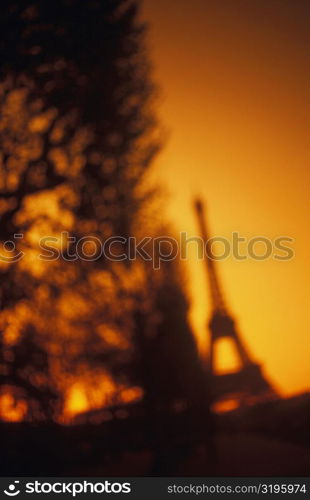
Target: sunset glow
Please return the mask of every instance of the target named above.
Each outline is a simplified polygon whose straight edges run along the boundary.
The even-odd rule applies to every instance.
[[[160,115],[168,132],[167,144],[157,161],[154,178],[168,185],[171,196],[166,212],[173,220],[178,231],[187,231],[189,236],[197,235],[198,229],[192,206],[193,196],[202,196],[207,204],[211,234],[231,239],[233,230],[248,239],[258,235],[273,239],[282,235],[294,238],[295,257],[291,261],[281,262],[271,258],[265,261],[244,260],[238,261],[231,257],[217,264],[228,304],[239,323],[241,334],[254,359],[262,362],[265,370],[281,393],[288,394],[309,390],[310,370],[309,316],[308,311],[309,275],[307,222],[309,210],[309,69],[308,58],[310,41],[305,2],[271,2],[259,0],[248,2],[244,0],[230,1],[144,0],[143,18],[150,22],[149,43],[154,63],[154,75],[161,88]],[[191,318],[200,346],[205,350],[207,337],[206,322],[210,313],[207,284],[203,264],[196,261],[194,250],[186,265],[192,299]],[[224,346],[220,370],[234,365],[233,354]]]

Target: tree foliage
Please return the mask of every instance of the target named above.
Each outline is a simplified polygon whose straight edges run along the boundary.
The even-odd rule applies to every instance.
[[[143,260],[112,261],[103,257],[75,259],[72,255],[76,242],[88,238],[104,241],[113,236],[127,237],[143,234],[151,192],[145,189],[146,174],[159,147],[158,129],[153,110],[153,99],[156,92],[149,76],[150,70],[144,44],[145,27],[137,22],[137,5],[123,0],[56,0],[52,2],[4,0],[2,4],[0,57],[1,63],[0,98],[0,240],[14,242],[16,249],[1,245],[1,379],[7,392],[14,398],[16,408],[21,400],[28,402],[22,416],[29,419],[61,419],[69,404],[72,387],[87,391],[90,405],[99,406],[109,401],[128,402],[123,393],[133,387],[132,398],[144,395],[151,405],[167,406],[193,399],[190,394],[203,378],[191,330],[187,321],[187,303],[174,265],[166,264],[164,270],[156,272]],[[46,236],[52,237],[54,259],[43,259],[39,241]],[[155,235],[157,224],[148,223]]]

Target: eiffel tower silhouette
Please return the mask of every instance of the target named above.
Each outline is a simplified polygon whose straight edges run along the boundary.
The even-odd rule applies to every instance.
[[[201,200],[197,199],[194,203],[202,238],[205,243],[206,256],[205,260],[208,280],[210,289],[211,303],[211,317],[208,324],[210,335],[210,344],[208,361],[207,366],[209,375],[211,380],[211,389],[213,401],[229,399],[236,399],[239,405],[244,404],[253,404],[257,402],[275,398],[277,396],[275,390],[263,374],[261,366],[253,360],[239,333],[236,322],[230,312],[225,302],[214,261],[212,257],[210,241],[203,204]],[[240,367],[237,371],[221,374],[217,374],[215,370],[215,348],[217,341],[224,338],[228,338],[232,342],[239,360]]]

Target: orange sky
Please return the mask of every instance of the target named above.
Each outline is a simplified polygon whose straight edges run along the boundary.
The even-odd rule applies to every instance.
[[[150,22],[149,42],[154,66],[154,75],[162,90],[159,114],[161,120],[169,132],[169,139],[155,166],[155,178],[165,182],[171,194],[167,212],[179,231],[187,231],[191,236],[198,232],[191,204],[192,195],[199,193],[207,200],[212,233],[230,238],[234,230],[246,238],[262,235],[273,239],[282,235],[295,238],[294,249],[297,256],[290,262],[227,259],[218,266],[229,303],[239,321],[242,334],[255,359],[263,361],[266,372],[284,394],[310,389],[310,355],[308,297],[309,281],[308,249],[309,135],[310,102],[309,97],[310,5],[308,0],[143,0],[143,17]],[[191,317],[198,337],[201,341],[206,336],[205,323],[209,310],[204,270],[192,251],[188,269],[192,298]],[[222,369],[232,361],[222,346]]]

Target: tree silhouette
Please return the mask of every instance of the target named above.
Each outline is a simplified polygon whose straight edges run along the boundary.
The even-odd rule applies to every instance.
[[[98,236],[103,240],[112,235],[130,236],[134,219],[142,208],[146,193],[140,190],[144,176],[158,147],[158,142],[152,138],[156,123],[150,106],[154,89],[148,77],[149,68],[143,46],[144,27],[136,22],[137,8],[135,4],[121,0],[95,2],[55,0],[55,2],[4,2],[1,20],[2,40],[0,45],[2,77],[0,90],[2,117],[0,122],[1,166],[0,208],[1,212],[0,235],[2,242],[9,240],[16,242],[16,252],[2,252],[1,320],[3,332],[4,349],[10,350],[10,363],[18,363],[20,345],[34,342],[47,352],[52,368],[46,375],[54,379],[54,388],[62,395],[65,372],[79,372],[88,357],[82,354],[88,345],[103,366],[110,358],[109,351],[118,352],[105,337],[103,327],[115,328],[119,300],[128,301],[119,278],[124,266],[112,265],[104,259],[95,262],[39,261],[38,237],[50,235],[58,239],[58,248],[69,250],[70,245],[60,239],[60,231],[67,230],[71,237]],[[7,262],[21,250],[26,256],[16,263]],[[16,234],[23,234],[22,241],[15,241]],[[75,313],[67,313],[71,305]],[[123,324],[127,315],[123,309]],[[55,380],[55,365],[59,373]]]
[[[180,269],[175,262],[165,262],[159,270],[153,269],[153,263],[139,258],[128,258],[128,238],[132,236],[158,235],[159,227],[155,220],[147,221],[152,194],[145,186],[147,173],[159,146],[157,127],[152,104],[155,90],[149,76],[149,67],[143,41],[145,27],[137,22],[137,6],[124,0],[87,1],[77,0],[56,0],[52,2],[4,1],[0,25],[2,30],[0,100],[2,111],[0,122],[1,169],[0,202],[0,239],[15,242],[15,251],[3,246],[0,267],[2,273],[0,325],[3,333],[1,343],[1,380],[17,404],[21,401],[27,404],[23,417],[30,420],[60,420],[64,418],[71,389],[77,384],[89,392],[89,406],[142,404],[144,408],[145,442],[155,453],[155,469],[164,471],[177,450],[185,449],[199,438],[203,442],[210,429],[206,380],[187,318],[188,306]],[[113,247],[117,255],[124,252],[125,260],[102,255],[95,244],[116,236],[123,240]]]
[[[210,451],[212,447],[213,421],[210,410],[208,379],[200,360],[193,333],[188,320],[189,301],[185,293],[184,270],[178,261],[174,260],[162,261],[159,270],[148,270],[143,296],[137,300],[135,314],[135,329],[134,342],[136,348],[128,369],[136,383],[143,387],[145,404],[147,415],[146,430],[150,435],[150,440],[155,456],[153,472],[157,474],[178,473],[178,466],[187,456],[197,443],[203,444]],[[165,234],[170,234],[166,228]],[[168,248],[165,255],[169,254]]]

